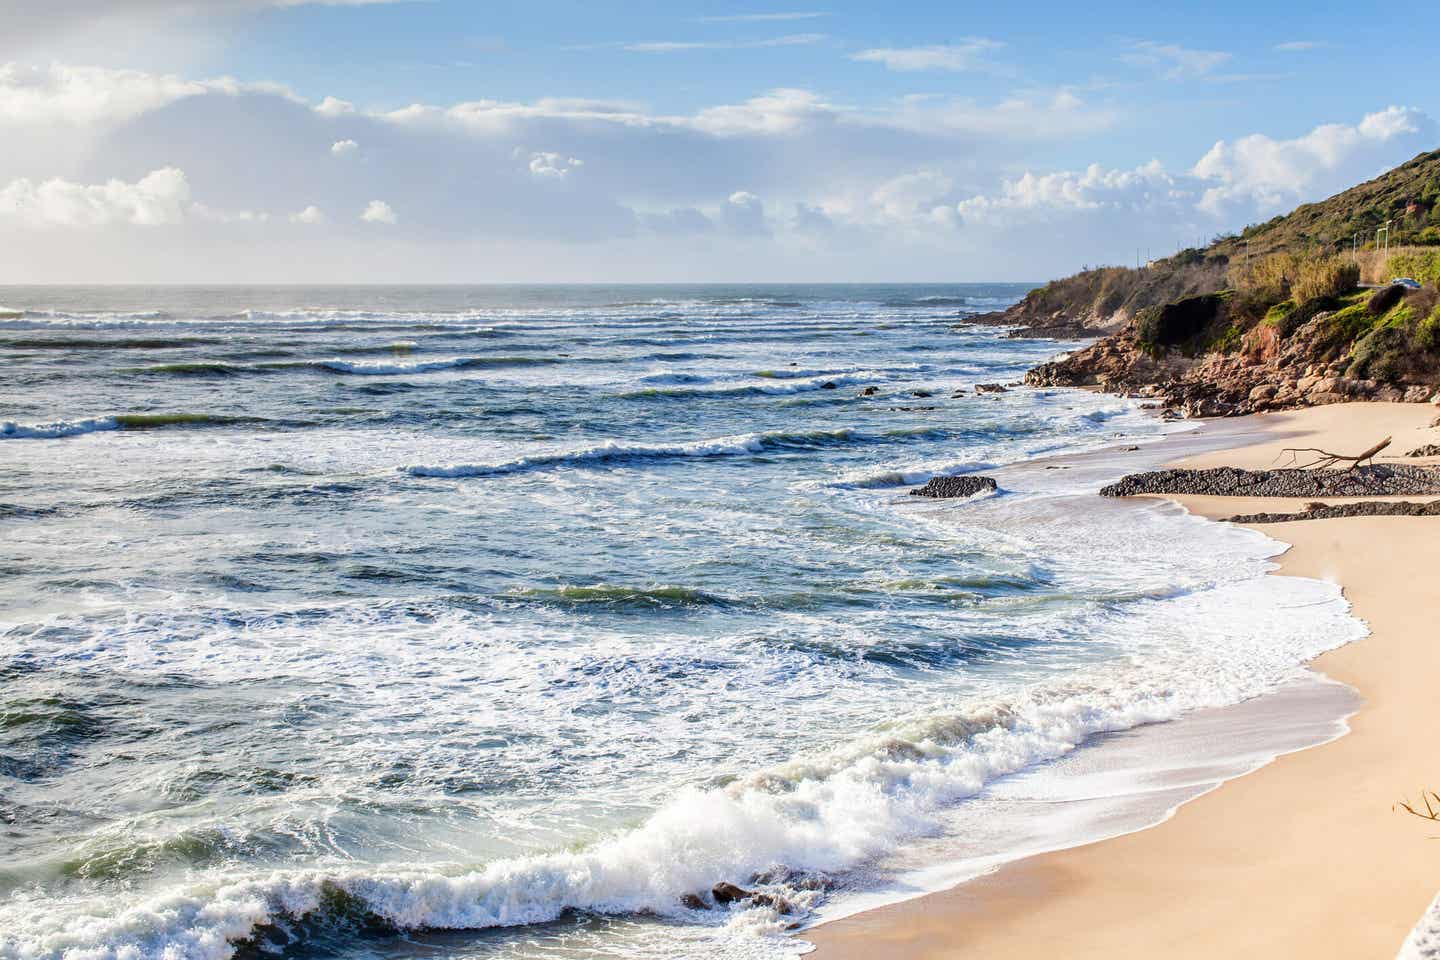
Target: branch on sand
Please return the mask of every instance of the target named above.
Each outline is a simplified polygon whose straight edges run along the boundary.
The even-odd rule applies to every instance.
[[[1428,792],[1422,791],[1420,796],[1425,808],[1423,812],[1405,801],[1399,801],[1392,809],[1399,809],[1419,818],[1431,821],[1440,822],[1440,794],[1433,791]]]
[[[1283,448],[1281,453],[1291,453],[1291,462],[1286,466],[1294,466],[1298,453],[1312,453],[1320,455],[1318,459],[1300,465],[1295,469],[1307,469],[1318,466],[1324,470],[1342,463],[1350,463],[1347,472],[1355,470],[1367,461],[1373,461],[1374,457],[1389,446],[1392,441],[1392,437],[1387,437],[1381,442],[1361,453],[1353,456],[1337,454],[1318,448]]]

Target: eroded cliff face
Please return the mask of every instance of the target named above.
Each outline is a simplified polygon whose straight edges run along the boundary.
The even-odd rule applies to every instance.
[[[1356,400],[1423,402],[1437,398],[1440,375],[1440,357],[1411,357],[1407,367],[1377,376],[1360,376],[1371,366],[1364,355],[1365,342],[1375,331],[1388,329],[1380,321],[1369,331],[1345,339],[1342,310],[1318,313],[1285,337],[1280,327],[1263,324],[1222,339],[1223,347],[1191,356],[1172,346],[1160,346],[1145,339],[1133,326],[1028,372],[1025,382],[1035,386],[1092,386],[1111,392],[1154,399],[1171,416],[1214,417]]]

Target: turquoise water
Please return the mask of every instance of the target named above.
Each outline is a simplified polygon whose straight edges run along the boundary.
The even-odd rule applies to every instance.
[[[833,897],[866,889],[872,865],[908,842],[944,833],[947,813],[1007,776],[1062,757],[1094,735],[1251,697],[1293,677],[1304,658],[1354,632],[1333,586],[1262,577],[1274,546],[1259,536],[1098,501],[1062,472],[969,504],[920,504],[905,491],[928,477],[1159,437],[1163,426],[1119,398],[1022,388],[976,396],[974,383],[1010,382],[1063,347],[964,325],[965,316],[1013,302],[1026,288],[1013,285],[369,288],[0,288],[0,873],[0,957],[219,958],[256,951],[309,956],[772,956],[789,950],[781,932]],[[680,899],[722,880],[765,889],[791,906],[688,909]]]

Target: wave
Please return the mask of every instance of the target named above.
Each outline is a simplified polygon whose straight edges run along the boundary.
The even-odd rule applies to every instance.
[[[163,338],[145,338],[141,337],[123,338],[55,338],[33,337],[0,340],[0,348],[19,350],[119,350],[180,349],[193,346],[210,345],[224,342],[217,338],[191,337]],[[1,310],[0,317],[6,316]]]
[[[665,373],[645,376],[638,379],[637,383],[657,385],[689,385],[709,383],[714,381],[714,377],[697,374],[681,373]]]
[[[639,587],[600,584],[588,586],[569,585],[550,588],[527,588],[515,591],[510,596],[524,600],[531,600],[557,606],[574,607],[601,606],[609,608],[628,608],[643,609],[666,608],[721,607],[732,606],[734,602],[725,597],[693,588],[677,586]]]
[[[637,460],[646,461],[743,456],[772,451],[807,449],[852,442],[861,436],[849,429],[831,431],[779,432],[738,435],[671,445],[626,444],[613,441],[582,449],[543,454],[490,464],[468,464],[403,467],[402,471],[414,477],[453,478],[498,476],[565,466],[583,466]]]
[[[97,432],[118,430],[121,426],[115,417],[104,418],[92,418],[74,421],[58,421],[46,424],[23,425],[13,421],[0,422],[0,439],[55,439]]]
[[[1166,600],[1145,601],[1133,628],[1174,637],[1164,650],[1124,664],[1034,684],[1002,696],[964,700],[951,709],[901,718],[836,748],[749,773],[719,786],[683,786],[638,826],[587,845],[477,864],[441,867],[278,870],[241,879],[219,873],[153,894],[147,902],[116,898],[117,909],[83,916],[23,915],[0,935],[0,954],[44,960],[74,955],[101,960],[176,957],[228,960],[242,943],[287,947],[317,924],[355,922],[402,930],[476,930],[550,922],[571,909],[605,915],[650,914],[693,920],[701,917],[681,903],[725,880],[788,900],[801,916],[817,904],[829,880],[873,861],[906,841],[942,831],[944,811],[1002,778],[1067,755],[1091,738],[1247,700],[1299,676],[1305,660],[1364,635],[1334,585],[1295,578],[1257,577]],[[734,925],[781,927],[772,907],[750,904],[719,914]]]
[[[305,366],[320,368],[341,374],[364,375],[382,375],[405,374],[451,369],[494,368],[558,364],[564,362],[556,358],[516,356],[494,357],[461,357],[409,363],[354,362],[337,359],[312,361],[296,364],[276,365],[286,368]]]
[[[262,417],[230,416],[196,413],[141,413],[32,425],[24,425],[11,421],[0,423],[0,439],[57,439],[99,432],[123,430],[147,430],[185,426],[216,426],[266,422]]]
[[[636,399],[657,398],[674,399],[771,395],[781,395],[832,389],[868,382],[864,377],[850,376],[819,377],[808,380],[785,381],[765,384],[739,384],[711,387],[653,387],[619,394],[621,399]],[[869,379],[886,379],[878,376]]]
[[[248,364],[240,364],[221,361],[200,361],[154,365],[127,371],[146,375],[197,376],[234,376],[291,371],[320,370],[343,375],[378,376],[411,374],[450,369],[496,368],[550,365],[564,362],[555,358],[520,356],[460,357],[414,362],[379,362],[349,361],[342,359],[304,360]]]

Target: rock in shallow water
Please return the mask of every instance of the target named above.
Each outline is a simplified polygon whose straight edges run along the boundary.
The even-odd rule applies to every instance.
[[[961,475],[959,476],[938,476],[933,478],[923,486],[910,491],[910,495],[937,498],[952,498],[969,497],[982,492],[993,492],[997,490],[997,483],[993,478],[975,475]]]

